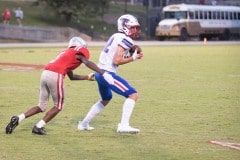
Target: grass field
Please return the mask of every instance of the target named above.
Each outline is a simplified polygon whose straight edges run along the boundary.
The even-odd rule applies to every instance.
[[[131,119],[131,125],[141,129],[141,133],[135,135],[121,134],[116,133],[116,128],[120,119],[122,106],[125,99],[115,94],[113,100],[105,110],[93,120],[91,125],[97,129],[90,132],[83,132],[77,131],[77,124],[85,115],[94,102],[99,99],[96,82],[76,81],[72,82],[66,77],[65,84],[66,92],[65,109],[52,121],[45,126],[49,134],[45,136],[32,135],[31,130],[34,124],[41,119],[43,114],[36,115],[22,122],[11,135],[5,135],[5,127],[12,115],[18,115],[37,103],[39,79],[42,70],[20,71],[8,70],[9,66],[0,66],[0,145],[0,160],[7,160],[46,160],[75,160],[79,159],[94,160],[98,159],[107,160],[119,159],[136,160],[240,160],[240,151],[234,149],[207,143],[211,140],[226,142],[240,143],[240,45],[212,45],[198,46],[176,46],[142,47],[145,54],[143,60],[119,67],[119,74],[123,76],[137,88],[140,97],[137,103]],[[0,62],[7,62],[37,64],[44,64],[56,56],[57,52],[64,48],[0,48]],[[97,62],[101,47],[90,47],[92,54],[91,60]],[[82,67],[74,72],[85,74],[91,72],[88,68]],[[48,109],[53,105],[51,101]]]

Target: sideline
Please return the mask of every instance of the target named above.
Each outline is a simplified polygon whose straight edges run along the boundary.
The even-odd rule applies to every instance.
[[[240,41],[208,41],[207,44],[203,44],[205,43],[201,41],[187,41],[183,42],[177,41],[135,41],[135,43],[141,46],[159,46],[184,45],[213,45],[232,44],[236,44],[240,45]],[[63,47],[67,46],[68,43],[60,42],[51,42],[46,43],[0,43],[0,48],[19,47]],[[104,46],[106,42],[102,41],[87,41],[88,46]]]

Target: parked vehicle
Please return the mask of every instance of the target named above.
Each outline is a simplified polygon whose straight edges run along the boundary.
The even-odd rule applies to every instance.
[[[177,37],[181,41],[185,41],[192,37],[198,37],[202,40],[205,38],[209,39],[213,38],[217,38],[220,40],[228,40],[232,37],[240,37],[240,7],[234,6],[227,6],[199,5],[179,4],[177,5],[170,5],[163,8],[164,19],[161,20],[156,28],[155,35],[159,40],[163,40],[166,38]]]

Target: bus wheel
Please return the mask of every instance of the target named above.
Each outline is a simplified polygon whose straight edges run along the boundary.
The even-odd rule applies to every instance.
[[[231,35],[230,31],[228,30],[230,29],[225,29],[223,33],[220,37],[221,40],[229,40]]]
[[[188,34],[186,28],[182,28],[181,31],[179,39],[181,41],[186,41],[188,38]]]
[[[160,41],[164,41],[165,39],[166,38],[162,36],[158,36],[158,40]]]
[[[200,34],[202,35],[199,35],[199,40],[202,41],[204,40],[204,35]]]

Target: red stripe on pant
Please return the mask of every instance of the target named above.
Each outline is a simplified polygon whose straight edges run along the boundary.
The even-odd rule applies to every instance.
[[[57,85],[57,93],[58,97],[56,98],[58,98],[58,102],[56,107],[60,110],[62,110],[63,109],[64,95],[63,81],[63,77],[64,78],[62,74],[58,74]]]

